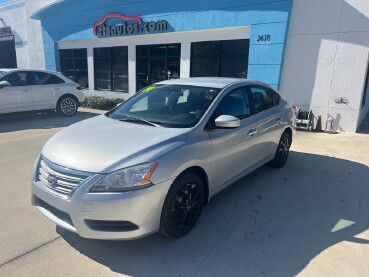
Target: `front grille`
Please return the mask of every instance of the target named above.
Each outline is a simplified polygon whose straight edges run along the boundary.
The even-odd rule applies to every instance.
[[[72,191],[82,182],[90,176],[87,173],[74,171],[75,170],[70,170],[53,164],[45,160],[41,159],[38,170],[38,181],[39,181],[50,189],[64,195],[71,195]]]

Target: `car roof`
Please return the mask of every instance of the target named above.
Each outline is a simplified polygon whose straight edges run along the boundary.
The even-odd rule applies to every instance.
[[[0,68],[0,73],[5,73],[3,74],[7,73],[19,71],[30,71],[43,72],[47,73],[60,74],[60,72],[52,71],[48,70],[32,69],[15,68],[14,69],[4,68]]]
[[[17,69],[10,69],[4,68],[0,68],[0,72],[5,73],[7,73],[15,70]]]
[[[242,83],[246,85],[249,84],[256,84],[265,86],[270,87],[267,84],[259,82],[246,79],[236,78],[214,77],[193,77],[191,78],[173,79],[159,82],[158,84],[163,84],[168,85],[172,84],[179,85],[188,85],[205,87],[218,88],[222,89],[229,85],[238,83]]]

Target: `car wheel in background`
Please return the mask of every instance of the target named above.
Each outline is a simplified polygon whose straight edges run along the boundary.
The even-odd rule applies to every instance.
[[[291,136],[286,132],[284,132],[281,137],[274,159],[270,162],[269,163],[270,166],[274,168],[279,168],[283,167],[286,163],[288,159],[290,147],[291,147],[291,141],[292,143]]]
[[[160,228],[160,232],[164,235],[171,238],[176,238],[181,237],[189,233],[196,224],[200,216],[204,203],[204,185],[200,178],[195,174],[191,172],[188,172],[179,177],[173,184],[168,193],[165,200],[161,216]]]
[[[75,114],[77,112],[79,104],[77,99],[75,97],[71,96],[65,96],[61,98],[60,98],[57,104],[57,112],[62,115],[65,116],[71,116]]]

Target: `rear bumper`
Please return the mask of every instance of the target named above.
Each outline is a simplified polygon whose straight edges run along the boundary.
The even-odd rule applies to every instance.
[[[161,213],[165,198],[173,180],[169,180],[157,185],[154,185],[146,189],[122,193],[89,193],[82,189],[84,186],[78,189],[73,196],[66,199],[57,196],[45,186],[38,182],[32,182],[32,203],[47,218],[61,227],[70,231],[78,233],[81,237],[93,239],[116,240],[133,239],[146,236],[159,230]]]

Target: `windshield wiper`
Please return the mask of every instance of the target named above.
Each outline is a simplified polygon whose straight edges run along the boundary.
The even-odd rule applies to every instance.
[[[161,127],[161,122],[150,121],[145,119],[132,117],[128,116],[124,117],[126,118],[119,119],[119,121],[128,122],[141,123],[145,123],[145,124],[157,127]]]

